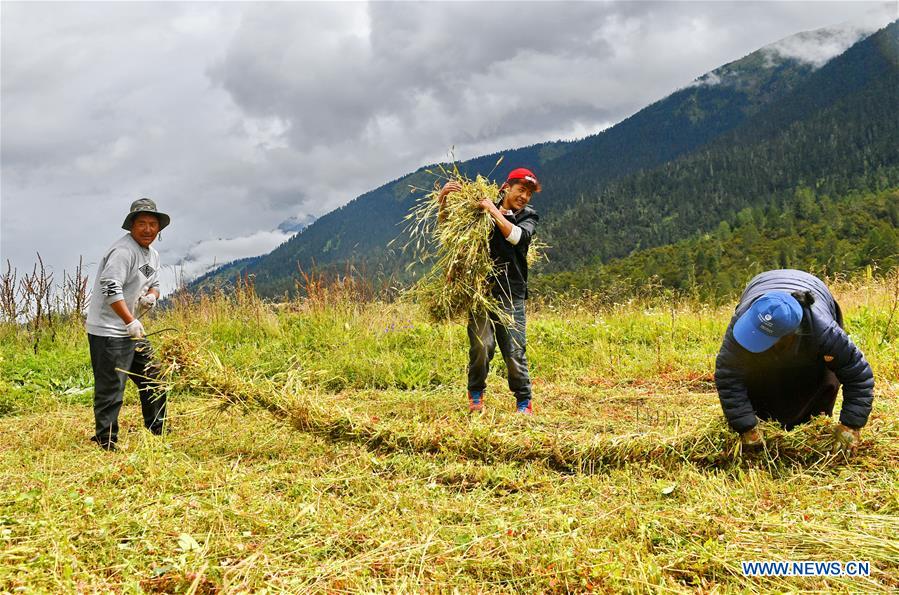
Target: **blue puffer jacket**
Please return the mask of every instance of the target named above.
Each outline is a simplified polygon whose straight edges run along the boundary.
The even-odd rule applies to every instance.
[[[728,327],[716,360],[715,381],[723,411],[732,429],[743,433],[757,424],[756,415],[747,393],[747,384],[750,378],[776,375],[801,383],[821,378],[825,367],[832,370],[842,385],[844,399],[839,421],[848,426],[858,428],[866,424],[872,407],[874,380],[872,371],[864,356],[842,328],[842,314],[838,304],[822,281],[809,273],[788,269],[767,271],[754,277],[746,287]],[[810,307],[803,306],[803,319],[797,334],[799,339],[788,353],[775,354],[770,352],[751,353],[738,344],[733,335],[733,327],[736,321],[756,299],[773,290],[811,292],[815,303]]]

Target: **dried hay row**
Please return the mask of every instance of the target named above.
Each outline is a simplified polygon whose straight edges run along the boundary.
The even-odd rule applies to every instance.
[[[845,528],[836,527],[831,523],[810,519],[753,520],[749,527],[736,531],[729,544],[743,552],[755,554],[761,559],[775,551],[783,552],[788,547],[792,559],[812,559],[824,549],[845,560],[863,560],[876,561],[878,566],[899,565],[899,541],[887,537],[899,535],[899,518],[892,515],[868,514],[856,514],[847,518]]]
[[[196,395],[217,400],[222,408],[233,406],[262,408],[300,431],[316,434],[334,441],[359,443],[379,452],[406,452],[450,455],[483,462],[535,462],[561,473],[600,473],[607,469],[640,463],[674,466],[686,463],[702,468],[730,468],[747,462],[774,470],[795,465],[807,467],[828,466],[845,461],[844,455],[831,455],[829,435],[831,420],[821,418],[788,432],[773,423],[761,424],[767,441],[761,452],[743,453],[734,433],[717,419],[698,429],[674,436],[653,432],[611,437],[584,433],[576,428],[564,433],[541,431],[519,421],[476,419],[459,425],[451,417],[421,421],[405,418],[383,420],[341,409],[330,401],[326,406],[306,389],[306,379],[301,374],[288,372],[273,378],[248,378],[225,366],[213,355],[201,358],[199,346],[182,337],[164,344],[161,352],[169,388],[185,389]],[[889,447],[899,428],[889,427],[870,432],[853,461],[855,466],[899,464],[899,451]]]

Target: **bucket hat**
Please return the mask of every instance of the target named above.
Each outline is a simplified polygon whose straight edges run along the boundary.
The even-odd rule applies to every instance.
[[[160,231],[169,225],[171,220],[170,216],[157,210],[156,203],[152,200],[148,198],[140,198],[132,203],[129,212],[122,225],[123,229],[130,231],[135,217],[139,214],[144,213],[152,214],[158,216],[160,227]]]

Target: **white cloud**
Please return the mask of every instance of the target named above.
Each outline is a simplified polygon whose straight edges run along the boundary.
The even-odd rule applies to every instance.
[[[709,72],[693,81],[689,86],[716,86],[722,83],[722,79],[717,72]]]
[[[764,49],[773,54],[806,62],[818,67],[844,52],[861,39],[899,17],[899,2],[883,5],[862,14],[852,20],[834,26],[812,31],[802,32],[768,45]]]
[[[221,238],[200,241],[189,248],[183,259],[167,268],[163,275],[163,293],[173,290],[181,279],[188,280],[195,278],[207,272],[216,266],[242,258],[266,254],[293,236],[295,232],[285,232],[281,230],[270,231],[259,231],[249,235],[232,238]]]

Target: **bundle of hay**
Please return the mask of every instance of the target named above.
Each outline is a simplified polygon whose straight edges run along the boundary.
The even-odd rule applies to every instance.
[[[433,261],[432,267],[411,291],[415,299],[425,307],[432,319],[437,322],[467,319],[469,312],[495,314],[503,324],[510,324],[511,320],[490,292],[495,267],[489,255],[489,239],[495,224],[490,215],[478,207],[478,203],[485,198],[496,200],[500,188],[488,179],[479,175],[472,181],[454,170],[452,174],[443,178],[458,181],[462,190],[448,194],[441,210],[439,199],[440,186],[424,196],[406,217],[411,238],[408,245],[414,244],[421,262]]]
[[[182,333],[163,340],[157,355],[161,364],[161,373],[158,383],[166,392],[183,391],[202,398],[218,400],[222,409],[235,406],[247,409],[252,405],[261,407],[278,417],[286,417],[277,382],[292,389],[296,383],[288,382],[294,378],[279,378],[263,376],[259,374],[248,375],[246,371],[239,371],[222,363],[221,359],[202,342]]]

